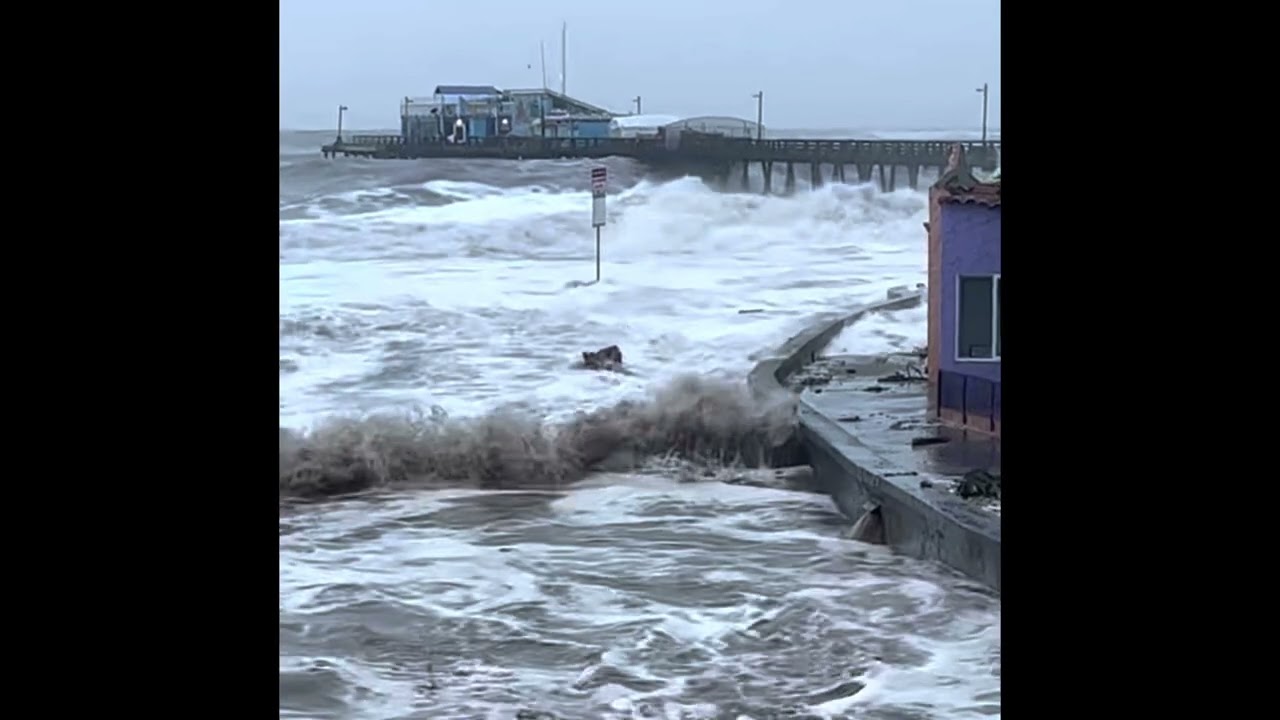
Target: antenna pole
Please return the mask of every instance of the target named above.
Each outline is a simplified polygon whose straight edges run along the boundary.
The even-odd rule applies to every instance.
[[[567,95],[567,21],[562,24],[562,53],[561,62],[562,66],[561,79],[561,95]]]
[[[763,91],[761,90],[751,96],[757,100],[757,128],[756,137],[757,141],[762,140],[762,136],[763,128],[762,124],[763,110]]]
[[[541,63],[542,85],[543,90],[547,90],[547,79],[545,59],[545,42],[540,40],[540,57]]]
[[[985,149],[987,142],[988,127],[987,129],[988,119],[988,84],[984,83],[980,91],[983,97],[982,116],[982,143]]]

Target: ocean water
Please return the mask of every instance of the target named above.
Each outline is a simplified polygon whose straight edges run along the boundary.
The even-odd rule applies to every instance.
[[[609,222],[602,232],[602,279],[595,285],[587,161],[492,162],[324,160],[317,149],[330,133],[280,133],[280,715],[299,718],[962,718],[1000,715],[1000,598],[943,568],[840,537],[847,524],[823,496],[722,483],[788,429],[786,399],[754,401],[742,388],[752,363],[816,318],[883,296],[889,287],[925,282],[924,194],[905,190],[885,195],[869,186],[831,185],[786,197],[720,192],[693,178],[657,180],[629,160],[609,159]],[[924,340],[924,313],[913,311],[883,316],[837,339],[842,352],[919,346]],[[619,345],[625,374],[578,369],[581,351]]]

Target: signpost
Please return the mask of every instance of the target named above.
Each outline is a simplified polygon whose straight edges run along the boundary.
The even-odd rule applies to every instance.
[[[601,272],[601,229],[606,223],[606,201],[607,171],[605,167],[593,167],[591,171],[592,211],[592,224],[595,230],[596,250],[596,282],[600,282]]]

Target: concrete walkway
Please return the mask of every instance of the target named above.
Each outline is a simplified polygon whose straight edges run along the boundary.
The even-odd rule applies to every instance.
[[[962,499],[952,491],[957,480],[971,470],[1000,473],[999,442],[938,428],[927,420],[926,382],[912,378],[918,359],[909,355],[823,358],[821,353],[843,328],[869,313],[914,307],[924,301],[923,290],[867,305],[845,316],[820,322],[786,343],[775,358],[760,363],[748,379],[755,392],[800,392],[799,437],[818,488],[831,495],[839,509],[853,522],[869,511],[879,516],[885,542],[899,552],[945,564],[999,591],[1000,587],[1000,520],[997,504]]]

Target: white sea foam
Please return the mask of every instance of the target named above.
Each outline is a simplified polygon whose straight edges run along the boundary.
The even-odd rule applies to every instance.
[[[683,484],[657,474],[592,476],[572,490],[538,493],[442,489],[297,508],[281,518],[282,717],[512,717],[517,707],[554,712],[559,717],[764,717],[783,710],[842,718],[873,710],[943,719],[999,715],[999,602],[943,570],[840,538],[840,526],[825,497],[708,482]],[[788,198],[714,192],[696,179],[637,184],[611,197],[600,284],[566,288],[569,281],[593,279],[595,269],[584,164],[570,162],[562,170],[585,175],[578,190],[435,179],[418,187],[450,201],[345,213],[335,203],[362,201],[345,189],[311,199],[310,217],[281,217],[281,426],[308,428],[336,415],[433,404],[453,418],[476,417],[510,402],[555,421],[646,394],[689,371],[740,380],[756,359],[816,316],[884,297],[888,288],[925,282],[924,198],[920,193],[835,184]],[[924,309],[876,316],[849,328],[833,344],[833,351],[868,352],[924,344]],[[570,369],[580,351],[619,344],[632,374],[593,373]]]
[[[807,317],[883,297],[888,288],[924,280],[923,204],[918,193],[878,194],[868,187],[832,186],[791,198],[716,193],[693,178],[660,185],[642,184],[614,206],[614,217],[603,233],[601,284],[567,289],[566,282],[594,277],[594,248],[586,193],[530,194],[507,190],[444,206],[395,208],[348,218],[330,217],[323,222],[281,221],[281,317],[290,319],[322,308],[341,318],[399,327],[347,343],[339,350],[368,357],[376,344],[425,342],[433,351],[416,360],[420,365],[451,364],[458,392],[442,380],[400,393],[401,400],[441,405],[452,414],[474,414],[501,397],[598,404],[614,401],[683,370],[745,374],[753,355],[800,329]],[[302,387],[312,372],[327,373],[314,387],[331,387],[336,366],[318,357],[293,353],[284,351],[297,365],[298,393],[282,394],[282,422],[298,425],[332,412],[350,410],[347,399]],[[618,343],[638,374],[623,378],[603,378],[564,370],[578,351]],[[400,237],[368,229],[375,221],[418,228],[406,252]],[[350,363],[345,378],[358,385],[368,372],[360,363]],[[440,346],[459,350],[440,355]]]
[[[927,343],[927,306],[922,304],[916,308],[873,314],[847,326],[832,340],[825,351],[826,355],[855,354],[872,354],[888,352],[905,352],[924,347]]]

